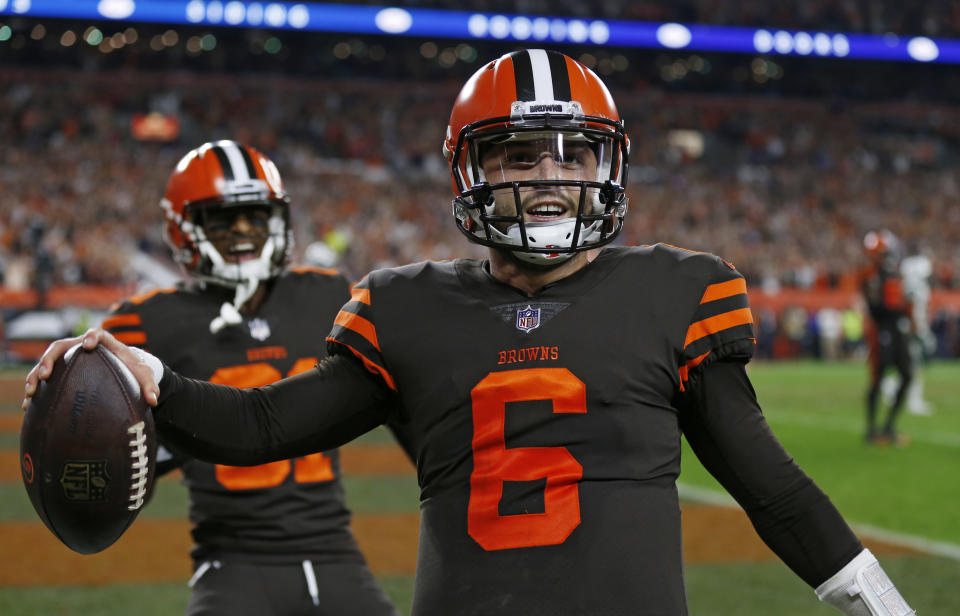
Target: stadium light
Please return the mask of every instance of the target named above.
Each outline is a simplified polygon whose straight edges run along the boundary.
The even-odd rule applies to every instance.
[[[671,23],[499,14],[433,9],[318,3],[226,0],[0,0],[0,15],[106,20],[151,23],[201,25],[215,27],[253,27],[366,34],[509,41],[525,43],[545,43],[779,55],[931,63],[960,64],[960,40],[902,36]]]

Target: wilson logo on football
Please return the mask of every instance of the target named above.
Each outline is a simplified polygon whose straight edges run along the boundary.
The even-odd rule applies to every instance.
[[[22,469],[24,480],[27,484],[32,484],[34,480],[34,466],[32,458],[29,453],[23,454],[22,465]]]
[[[128,428],[128,432],[134,438],[129,443],[131,449],[132,465],[131,486],[128,509],[132,511],[137,510],[144,504],[149,472],[145,428],[145,423],[141,421]]]

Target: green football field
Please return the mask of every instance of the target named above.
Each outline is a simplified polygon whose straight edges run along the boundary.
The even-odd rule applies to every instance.
[[[902,415],[899,428],[912,439],[906,448],[870,448],[863,444],[863,399],[866,371],[862,363],[778,363],[756,363],[749,369],[760,400],[773,430],[802,467],[821,485],[865,541],[876,540],[901,549],[882,553],[880,561],[921,616],[960,614],[960,595],[954,588],[960,577],[960,448],[960,363],[934,363],[924,371],[927,395],[935,410],[931,416]],[[10,386],[0,402],[0,459],[6,467],[0,481],[0,548],[9,566],[22,568],[15,575],[0,573],[0,614],[6,616],[69,615],[168,615],[182,613],[187,600],[186,577],[155,582],[32,583],[22,567],[54,568],[57,560],[71,555],[59,544],[45,563],[24,549],[17,535],[39,525],[14,468],[17,460],[19,400]],[[800,616],[837,613],[817,602],[812,591],[777,560],[731,558],[731,562],[688,562],[686,580],[691,613],[698,616]],[[393,473],[367,469],[351,474],[347,481],[349,500],[358,520],[372,520],[380,527],[393,516],[415,516],[417,508],[416,478],[408,471]],[[686,448],[680,486],[686,513],[703,503],[727,505],[730,501]],[[134,526],[168,522],[183,525],[186,504],[185,491],[175,480],[159,481],[156,497]],[[376,566],[383,585],[405,615],[409,610],[413,577],[401,569],[409,566]],[[149,568],[168,540],[160,535],[131,567]],[[389,437],[376,431],[352,447],[390,447]],[[716,541],[732,530],[718,525],[707,540]],[[402,563],[412,562],[412,554],[405,554]]]

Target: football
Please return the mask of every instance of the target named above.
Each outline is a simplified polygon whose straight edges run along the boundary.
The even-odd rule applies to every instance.
[[[56,362],[49,378],[40,384],[27,409],[21,426],[20,451],[22,478],[31,502],[43,522],[56,537],[72,550],[82,554],[96,553],[112,545],[131,524],[150,497],[154,481],[157,444],[153,417],[133,375],[115,355],[102,346],[86,352],[78,344]]]

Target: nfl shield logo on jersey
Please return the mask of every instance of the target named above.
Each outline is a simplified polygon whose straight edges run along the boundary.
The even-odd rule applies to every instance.
[[[269,337],[271,335],[271,331],[268,322],[261,318],[256,318],[249,321],[250,336],[257,340],[262,341]]]
[[[518,309],[516,324],[517,328],[527,333],[536,328],[540,325],[540,308],[533,308],[528,304],[526,308]]]

